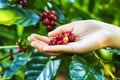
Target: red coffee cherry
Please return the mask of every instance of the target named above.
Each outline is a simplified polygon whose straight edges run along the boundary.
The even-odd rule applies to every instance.
[[[53,9],[50,13],[51,14],[56,15],[56,13]]]
[[[47,17],[43,14],[40,15],[41,20],[45,19]]]
[[[50,25],[53,26],[56,24],[55,21],[50,21]]]
[[[62,39],[63,40],[59,40],[57,43],[57,45],[62,45],[67,43]]]
[[[23,51],[23,49],[20,45],[20,47],[18,47],[17,52],[19,53]]]
[[[45,25],[49,25],[50,24],[50,20],[48,18],[44,18],[46,19],[43,19],[43,24]]]
[[[24,8],[27,4],[27,0],[19,0],[19,2]]]
[[[70,36],[71,34],[71,32],[66,32],[65,31],[64,36]]]
[[[54,20],[54,19],[56,16],[52,14],[49,14],[49,18],[50,20]]]
[[[57,40],[59,40],[63,39],[64,35],[61,34],[57,34],[56,37]]]
[[[56,37],[53,37],[50,41],[49,45],[54,45],[58,42],[57,41]]]
[[[70,35],[69,36],[69,40],[70,42],[74,42],[76,39],[74,35],[72,34]]]
[[[46,30],[49,31],[51,31],[53,29],[52,26],[48,25],[47,27],[46,25]]]
[[[42,20],[46,18],[48,18],[49,14],[49,12],[48,11],[44,11],[40,16]]]
[[[57,19],[57,17],[55,15],[53,20],[56,21]]]
[[[56,37],[53,37],[51,40],[51,41],[56,43],[57,41]]]

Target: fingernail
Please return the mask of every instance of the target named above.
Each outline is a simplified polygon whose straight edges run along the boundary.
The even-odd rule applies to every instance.
[[[27,40],[30,41],[30,37],[28,37]]]
[[[51,36],[52,32],[52,31],[48,33],[48,36]]]
[[[35,42],[31,42],[31,46],[35,47],[33,46],[35,46]]]
[[[33,37],[37,35],[38,34],[33,33],[32,35],[31,33],[31,37]]]

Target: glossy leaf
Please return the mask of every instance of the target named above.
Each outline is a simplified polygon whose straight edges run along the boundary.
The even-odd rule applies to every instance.
[[[38,80],[52,80],[56,74],[58,69],[59,69],[59,68],[61,61],[62,60],[53,60],[55,61],[50,60],[49,61],[43,71],[42,71],[37,79]]]
[[[26,10],[19,6],[14,6],[16,7],[1,8],[0,9],[0,24],[9,25],[15,25],[13,24],[25,26],[35,25],[39,20],[39,16],[37,14],[30,10]]]
[[[91,66],[89,66],[91,65],[87,63],[90,63],[85,60],[85,59],[78,55],[74,55],[72,58],[72,61],[70,65],[70,76],[72,80],[104,80],[104,75],[103,77],[102,71],[99,70],[101,70],[99,66],[93,66],[95,67]],[[96,67],[97,69],[98,70],[95,69]]]
[[[64,23],[65,21],[65,16],[62,11],[56,4],[57,3],[55,3],[51,1],[47,3],[52,5],[52,7],[48,5],[49,8],[55,10],[59,21],[60,23]]]
[[[43,54],[38,52],[34,52],[29,59],[26,66],[27,68],[26,69],[25,76],[25,80],[36,80],[36,79],[43,70],[45,68],[47,61],[48,63],[49,57],[49,56]]]
[[[18,54],[18,59],[14,60],[9,70],[6,71],[4,75],[5,75],[6,79],[9,79],[18,72],[19,69],[24,66],[27,62],[27,60],[30,54],[28,55],[27,56],[27,52],[25,56],[24,54],[26,53],[21,52],[23,53],[19,53],[20,54],[17,53],[15,54]]]
[[[106,47],[105,49],[108,51],[113,53],[116,54],[120,55],[120,50],[115,48]]]
[[[9,7],[12,5],[6,0],[0,0],[0,8],[4,8]]]

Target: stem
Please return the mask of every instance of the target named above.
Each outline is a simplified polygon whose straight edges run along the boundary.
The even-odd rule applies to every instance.
[[[13,45],[15,46],[0,46],[0,49],[9,48],[18,48],[20,46],[16,45]]]
[[[0,57],[0,61],[1,61],[10,56],[11,55],[7,55],[1,58]],[[13,55],[17,55],[17,51],[16,53],[12,54]]]
[[[105,66],[103,65],[105,65],[101,58],[93,51],[93,55],[94,54],[96,58],[100,60],[100,62],[104,68],[105,69],[106,69],[108,73],[109,73],[113,80],[114,78],[115,80],[115,77],[109,69]]]
[[[5,56],[1,58],[0,57],[0,61],[1,61],[10,56],[11,55],[6,55],[8,56]]]
[[[13,45],[15,46],[0,46],[0,49],[11,48],[18,48],[20,46],[16,45]],[[5,56],[1,58],[0,57],[0,61],[1,61],[10,56],[11,55],[6,55],[8,56]]]

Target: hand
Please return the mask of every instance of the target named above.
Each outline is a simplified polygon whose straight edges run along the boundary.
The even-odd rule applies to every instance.
[[[58,55],[64,53],[62,52],[69,53],[77,53],[81,54],[86,52],[96,50],[103,47],[110,46],[116,47],[120,47],[117,42],[120,42],[119,39],[120,41],[120,36],[117,34],[120,33],[120,28],[114,26],[109,24],[98,21],[92,20],[84,20],[82,21],[78,21],[63,25],[48,33],[48,37],[36,34],[32,34],[32,35],[28,37],[28,39],[31,43],[31,45],[40,51],[45,53],[49,55]],[[50,41],[50,37],[54,37],[57,33],[58,34],[66,32],[69,31],[73,33],[76,37],[76,41],[74,42],[69,43],[65,45],[58,45],[50,46],[48,45]],[[114,40],[115,39],[117,40]]]

